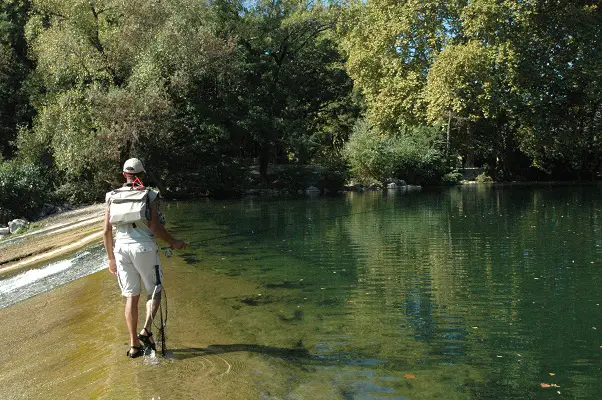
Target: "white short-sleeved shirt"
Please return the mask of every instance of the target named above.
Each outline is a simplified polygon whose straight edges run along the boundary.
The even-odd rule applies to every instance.
[[[125,244],[154,242],[155,238],[152,232],[148,226],[148,221],[140,221],[133,224],[124,224],[115,226],[116,231],[115,238],[116,244],[120,243]],[[148,195],[149,197],[149,205],[153,205],[151,204],[158,199],[159,193],[157,190],[147,188],[149,191]],[[112,192],[108,192],[105,197],[105,202],[108,204],[109,197]]]

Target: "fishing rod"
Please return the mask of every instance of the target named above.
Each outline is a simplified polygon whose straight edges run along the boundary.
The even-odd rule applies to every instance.
[[[159,335],[158,341],[160,342],[162,355],[165,357],[167,353],[165,327],[166,327],[168,311],[167,306],[167,296],[161,281],[160,266],[155,264],[156,283],[151,300],[151,316],[153,325],[158,329]],[[155,296],[159,292],[160,299],[156,310],[153,312]],[[156,320],[156,313],[158,312],[160,316],[160,325],[157,327]],[[161,285],[161,291],[157,290]]]

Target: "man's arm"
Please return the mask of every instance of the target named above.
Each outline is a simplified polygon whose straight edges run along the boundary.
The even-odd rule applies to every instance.
[[[109,221],[109,206],[107,205],[105,213],[103,236],[104,245],[107,253],[108,261],[108,268],[111,273],[115,275],[117,274],[117,270],[115,257],[113,251],[113,241],[112,226]]]
[[[151,205],[151,218],[149,222],[149,227],[154,235],[164,240],[168,243],[170,247],[177,249],[182,249],[186,247],[186,243],[173,237],[169,231],[161,224],[159,220],[158,209],[158,200],[155,200]]]

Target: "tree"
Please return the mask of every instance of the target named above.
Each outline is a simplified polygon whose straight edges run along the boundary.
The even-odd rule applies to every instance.
[[[521,26],[522,40],[517,40],[514,44],[520,59],[513,80],[517,88],[516,94],[523,109],[512,109],[517,125],[517,132],[521,148],[531,156],[535,166],[558,175],[566,171],[577,173],[583,178],[594,178],[602,169],[602,144],[599,132],[602,127],[602,91],[601,86],[602,66],[602,10],[597,3],[589,1],[540,1],[531,1],[530,12],[525,14]]]
[[[385,131],[393,132],[408,124],[426,123],[426,105],[422,93],[431,63],[447,44],[455,40],[458,30],[461,1],[423,1],[407,0],[402,2],[389,0],[373,0],[365,2],[354,2],[349,10],[339,22],[338,31],[342,38],[342,46],[348,56],[347,68],[356,85],[362,90],[368,110],[367,115],[370,121]]]
[[[36,0],[33,4],[33,12],[27,26],[30,44],[37,63],[36,73],[42,83],[36,102],[38,113],[33,128],[21,135],[22,152],[34,154],[47,144],[50,148],[50,155],[67,180],[84,180],[94,183],[99,193],[115,175],[116,167],[128,157],[137,155],[143,157],[151,169],[154,163],[160,172],[172,154],[170,143],[187,143],[190,134],[196,142],[205,134],[207,143],[211,143],[211,119],[204,114],[207,107],[200,109],[188,106],[204,103],[212,104],[223,76],[231,75],[233,47],[228,41],[216,37],[210,30],[210,11],[206,5],[190,0],[175,0],[164,2],[160,8],[154,4],[135,1],[64,1]],[[202,101],[189,101],[192,96],[203,95]],[[192,160],[197,160],[203,155],[193,150]],[[204,153],[216,150],[210,144]],[[199,126],[208,128],[200,133]]]
[[[23,88],[23,84],[32,68],[31,64],[27,58],[27,47],[24,36],[24,28],[29,7],[29,2],[22,0],[6,0],[0,3],[0,156],[11,157],[14,150],[11,143],[16,137],[19,125],[27,124],[31,116],[27,96]]]
[[[343,47],[349,56],[348,71],[365,96],[369,120],[383,131],[393,134],[406,124],[445,124],[453,153],[475,157],[494,166],[501,177],[509,178],[524,170],[524,159],[542,171],[569,176],[593,177],[600,172],[601,159],[599,132],[600,124],[601,30],[602,14],[598,5],[591,1],[544,0],[514,1],[484,0],[443,2],[434,0],[423,2],[408,0],[397,2],[385,0],[354,2],[339,24]]]
[[[246,91],[243,97],[242,105],[246,112],[240,124],[245,128],[241,131],[251,138],[250,153],[259,156],[261,175],[266,176],[268,163],[274,161],[285,161],[293,154],[302,162],[308,160],[322,147],[332,144],[332,136],[324,134],[338,123],[342,129],[350,131],[352,124],[336,119],[343,114],[357,114],[357,110],[351,103],[352,82],[344,70],[343,59],[331,34],[334,24],[333,17],[335,10],[320,2],[301,2],[288,0],[270,1],[256,1],[243,15],[242,20],[230,34],[237,37],[245,57],[245,73]],[[239,13],[230,13],[231,18],[238,19]]]

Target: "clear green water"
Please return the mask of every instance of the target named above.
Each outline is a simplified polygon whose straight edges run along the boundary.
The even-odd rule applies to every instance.
[[[232,311],[231,321],[241,344],[236,350],[260,353],[289,379],[291,388],[272,398],[267,390],[262,398],[421,399],[597,399],[602,386],[602,186],[477,186],[415,192],[379,192],[295,201],[246,200],[225,202],[207,201],[164,205],[169,225],[191,244],[178,254],[192,271],[187,280],[193,286],[195,270],[214,273],[257,284],[257,293],[230,297],[227,288],[220,289],[224,308]],[[269,387],[269,374],[256,373],[254,385]],[[192,308],[203,298],[187,295],[186,306]],[[174,351],[175,360],[184,358],[185,346]],[[555,386],[541,388],[542,382]]]

